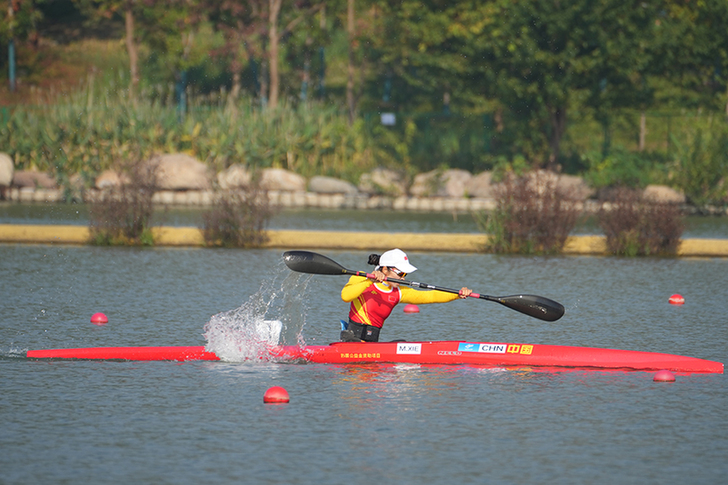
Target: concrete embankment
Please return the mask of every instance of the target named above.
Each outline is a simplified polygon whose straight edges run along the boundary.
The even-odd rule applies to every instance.
[[[410,251],[437,251],[476,252],[481,251],[489,236],[482,234],[435,233],[399,233],[268,230],[270,240],[265,246],[269,248],[294,249],[319,249],[376,250],[400,247]],[[78,245],[89,244],[89,231],[86,226],[55,225],[0,225],[0,243],[72,244]],[[175,246],[202,247],[204,242],[200,229],[193,227],[160,227],[154,229],[155,245],[160,246]],[[728,257],[728,239],[684,239],[681,244],[678,255],[688,257]],[[607,254],[604,236],[572,236],[568,240],[564,250],[564,254],[583,255],[602,255]]]

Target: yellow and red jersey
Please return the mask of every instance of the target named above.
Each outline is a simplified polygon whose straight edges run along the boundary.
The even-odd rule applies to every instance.
[[[358,276],[352,276],[341,292],[342,301],[351,302],[349,317],[352,321],[381,328],[384,322],[398,303],[424,304],[449,302],[458,299],[459,295],[438,291],[420,291],[407,287],[390,287],[380,283],[376,283],[364,277]]]

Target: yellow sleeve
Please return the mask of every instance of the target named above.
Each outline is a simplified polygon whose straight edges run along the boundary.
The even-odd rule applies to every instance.
[[[401,303],[415,304],[443,303],[452,301],[459,298],[458,294],[451,293],[434,290],[435,291],[419,291],[409,287],[400,287],[401,295]]]
[[[373,282],[365,277],[357,276],[352,276],[344,287],[341,292],[341,297],[344,302],[351,302],[362,294]]]

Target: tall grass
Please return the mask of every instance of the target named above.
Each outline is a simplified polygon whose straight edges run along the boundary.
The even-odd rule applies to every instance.
[[[244,163],[253,168],[278,167],[290,169],[306,176],[318,174],[330,175],[357,182],[359,175],[374,166],[368,138],[362,128],[349,127],[346,116],[334,108],[315,103],[262,111],[245,98],[230,106],[225,96],[189,96],[189,112],[181,117],[173,98],[173,86],[154,86],[140,93],[136,101],[128,100],[126,89],[108,89],[103,92],[91,82],[83,89],[64,98],[63,102],[40,106],[14,108],[5,124],[0,127],[0,146],[13,157],[18,168],[35,168],[53,173],[61,181],[63,174],[80,174],[90,181],[95,174],[110,167],[115,160],[130,160],[138,156],[145,158],[160,152],[184,152],[195,156],[219,170],[235,163]]]

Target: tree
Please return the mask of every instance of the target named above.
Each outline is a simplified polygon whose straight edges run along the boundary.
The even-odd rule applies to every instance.
[[[681,106],[716,108],[723,108],[728,116],[728,32],[725,28],[728,23],[728,3],[723,0],[704,0],[697,2],[686,2],[678,0],[665,0],[665,6],[658,20],[662,34],[661,40],[664,53],[663,59],[667,65],[659,81],[668,87],[665,90],[676,105]]]
[[[7,45],[8,51],[9,79],[11,91],[15,91],[16,87],[15,72],[16,56],[15,51],[15,41],[24,41],[30,38],[34,38],[37,44],[36,22],[41,19],[42,13],[34,7],[37,2],[30,0],[11,0],[7,2],[7,8],[0,11],[0,45]]]
[[[286,9],[282,10],[282,4],[283,0],[268,0],[269,4],[268,11],[268,58],[270,73],[270,86],[269,107],[273,109],[277,107],[280,88],[279,61],[279,45],[282,37],[292,32],[294,28],[303,21],[307,19],[310,15],[323,8],[324,3],[318,3],[312,4],[305,1],[298,2],[286,5]],[[285,26],[279,30],[279,18],[285,22]]]
[[[139,81],[138,64],[138,42],[135,21],[135,15],[140,13],[147,6],[140,1],[132,0],[74,0],[80,11],[90,16],[91,22],[101,17],[106,18],[111,18],[116,15],[123,16],[125,27],[125,40],[127,51],[129,58],[129,73],[130,77],[129,92],[130,99],[134,100]]]
[[[465,92],[464,85],[473,61],[468,55],[467,43],[474,40],[469,31],[482,9],[482,2],[471,1],[423,0],[413,0],[397,3],[385,0],[373,0],[370,7],[357,27],[361,45],[365,45],[372,72],[368,75],[381,93],[381,78],[391,78],[394,88],[390,94],[392,103],[404,109],[432,110],[443,98],[445,92],[452,93],[452,101],[462,106],[483,104],[471,99],[471,93]]]
[[[201,5],[216,29],[222,33],[224,38],[224,46],[215,54],[221,54],[230,59],[230,69],[232,77],[232,83],[230,99],[233,103],[237,99],[242,88],[242,71],[251,59],[263,57],[265,27],[262,21],[262,10],[264,6],[262,2],[251,1],[246,3],[230,0],[221,2],[213,0],[206,0]]]
[[[256,58],[264,58],[263,67],[260,74],[261,96],[263,104],[276,109],[280,94],[280,44],[283,38],[291,33],[296,26],[309,17],[313,13],[323,8],[323,3],[312,4],[306,1],[293,3],[280,0],[253,0],[243,3],[233,1],[217,2],[210,0],[203,3],[211,19],[218,30],[222,32],[225,38],[225,46],[223,52],[231,58],[231,68],[233,81],[232,96],[236,98],[241,88],[240,72],[247,63]]]
[[[645,77],[657,70],[651,41],[659,5],[635,0],[577,0],[554,2],[535,0],[461,0],[456,2],[441,0],[411,0],[396,4],[382,0],[374,3],[382,12],[381,31],[373,41],[380,70],[392,69],[408,98],[422,105],[428,102],[434,105],[447,94],[461,109],[503,111],[518,131],[520,150],[537,164],[555,168],[558,159],[562,140],[567,128],[568,112],[574,105],[585,105],[599,111],[620,106],[649,106],[652,100],[650,90],[644,88]]]
[[[645,93],[641,88],[642,78],[649,69],[651,58],[645,50],[653,33],[656,7],[645,2],[616,0],[576,0],[569,2],[542,2],[535,0],[515,2],[496,0],[493,4],[494,8],[483,31],[485,39],[479,52],[492,68],[495,80],[494,96],[503,101],[511,112],[519,113],[547,140],[548,152],[540,162],[551,168],[555,167],[560,151],[560,144],[566,130],[568,112],[579,96],[585,104],[597,110],[636,103],[636,98],[630,93]]]
[[[129,97],[134,101],[140,79],[139,68],[139,47],[142,43],[148,45],[158,57],[163,57],[170,70],[177,74],[181,73],[199,61],[206,53],[194,51],[196,31],[204,21],[201,3],[197,0],[172,0],[162,3],[151,0],[74,0],[80,11],[89,16],[90,23],[102,18],[123,18],[125,27],[125,42],[129,60],[129,72],[130,76]]]

